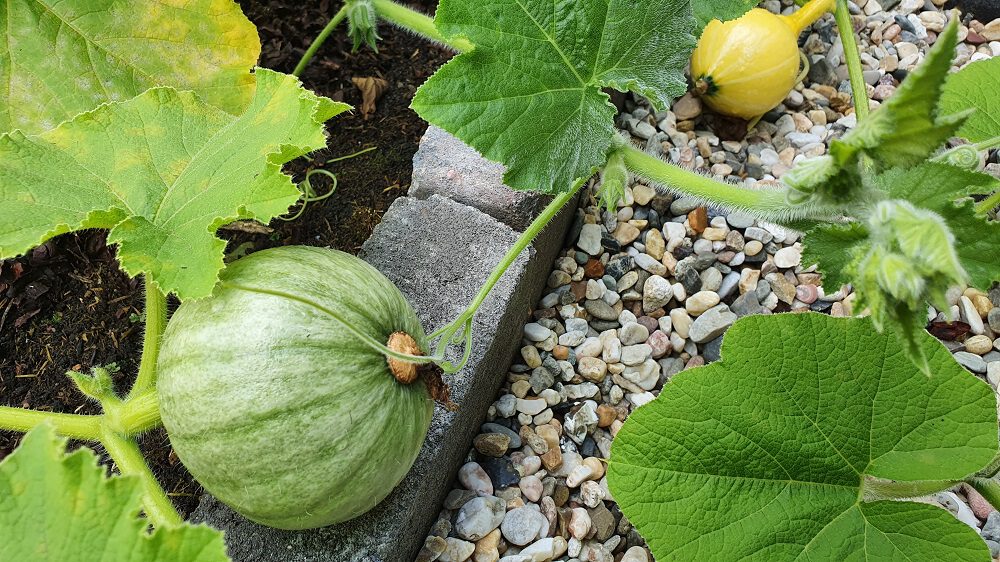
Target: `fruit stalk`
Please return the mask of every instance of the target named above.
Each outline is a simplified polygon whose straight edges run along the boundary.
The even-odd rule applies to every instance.
[[[787,16],[783,16],[787,22],[794,30],[796,35],[800,34],[804,29],[816,21],[824,14],[833,8],[835,0],[812,0],[804,5],[798,10]]]
[[[135,435],[162,426],[158,404],[157,390],[153,389],[133,397],[115,406],[116,412],[116,418],[120,426],[119,430],[127,435]],[[108,411],[109,405],[105,404],[105,410]]]

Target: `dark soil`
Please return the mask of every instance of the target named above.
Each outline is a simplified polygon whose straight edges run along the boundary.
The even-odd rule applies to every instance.
[[[126,392],[138,367],[143,332],[141,283],[119,272],[113,248],[106,246],[104,232],[91,231],[60,236],[22,257],[0,263],[0,404],[57,412],[98,413],[96,405],[85,400],[63,373],[112,363],[118,368],[115,379],[120,391]],[[417,87],[451,56],[448,52],[410,34],[382,25],[378,54],[366,49],[354,54],[343,26],[329,38],[302,76],[304,85],[322,95],[360,107],[361,97],[351,78],[375,77],[387,80],[388,87],[371,115],[363,116],[359,110],[336,117],[329,124],[329,148],[285,167],[299,181],[311,169],[322,168],[337,174],[338,185],[332,197],[309,205],[301,217],[291,222],[273,220],[270,232],[221,231],[230,242],[227,251],[235,256],[272,246],[298,244],[329,246],[356,254],[394,198],[406,193],[410,183],[411,160],[426,124],[407,108]],[[244,12],[257,25],[262,43],[260,65],[289,73],[340,3],[330,0],[308,3],[285,0],[240,0]],[[183,514],[195,508],[199,488],[173,454],[163,430],[147,433],[140,443],[156,474]],[[11,452],[19,440],[19,434],[0,431],[0,460]],[[313,176],[313,187],[319,194],[328,191],[331,181],[319,174]],[[329,161],[370,147],[377,149],[339,163]],[[436,1],[424,0],[412,3],[430,14]]]

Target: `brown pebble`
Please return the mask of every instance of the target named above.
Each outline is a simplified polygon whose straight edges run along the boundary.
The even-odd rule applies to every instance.
[[[550,449],[545,453],[540,455],[540,459],[547,470],[552,471],[556,470],[562,463],[561,451],[558,449]]]
[[[699,207],[688,213],[688,219],[690,227],[695,233],[700,234],[708,227],[708,222],[707,211],[705,207]]]
[[[584,266],[585,278],[599,279],[603,277],[605,270],[605,266],[598,259],[590,259]]]
[[[585,299],[586,295],[586,281],[576,281],[571,283],[570,288],[572,293],[576,299],[576,301],[581,301]]]
[[[698,367],[705,365],[705,358],[699,355],[691,357],[692,358],[686,362],[685,369],[691,368]]]
[[[542,455],[549,451],[548,443],[541,437],[536,434],[530,426],[525,425],[520,428],[519,435],[524,442],[537,454]]]
[[[967,484],[962,484],[963,491],[967,498],[970,507],[976,517],[984,522],[992,512],[997,510],[980,494],[973,488]]]
[[[602,428],[607,428],[612,424],[617,417],[618,412],[612,407],[604,404],[600,404],[597,409],[598,421],[598,426]]]
[[[507,451],[510,444],[510,436],[499,433],[487,433],[478,435],[474,438],[473,443],[474,448],[480,453],[486,456],[495,457],[502,457]]]
[[[568,359],[569,350],[566,346],[558,345],[553,348],[552,353],[553,357],[558,360],[564,360]]]
[[[561,507],[566,504],[569,498],[569,489],[566,485],[562,484],[556,484],[553,495],[553,499],[556,506]]]
[[[970,300],[982,319],[986,319],[987,315],[993,307],[993,305],[989,298],[984,294],[975,294],[970,297]]]
[[[535,320],[545,319],[546,318],[556,318],[558,315],[558,311],[553,308],[548,308],[544,309],[535,310],[532,315]]]

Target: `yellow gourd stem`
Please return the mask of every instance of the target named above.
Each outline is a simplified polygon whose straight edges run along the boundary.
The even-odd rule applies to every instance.
[[[825,13],[831,11],[834,7],[835,0],[811,0],[797,11],[789,15],[780,17],[784,18],[790,27],[794,30],[796,35],[800,34],[803,30],[817,20]]]

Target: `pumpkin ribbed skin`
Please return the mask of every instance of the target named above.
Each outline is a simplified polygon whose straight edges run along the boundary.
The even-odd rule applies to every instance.
[[[381,343],[387,342],[392,332],[408,333],[426,350],[424,333],[417,317],[398,289],[379,272],[359,258],[334,250],[306,247],[283,247],[256,252],[229,265],[221,275],[223,282],[210,298],[183,303],[173,315],[165,333],[158,362],[160,407],[163,421],[178,457],[204,488],[250,520],[282,529],[305,529],[333,524],[358,516],[375,506],[403,479],[419,451],[431,421],[433,402],[421,380],[405,386],[394,379],[384,355],[363,343],[329,315],[308,304],[288,298],[234,288],[226,283],[280,291],[308,300],[336,312]]]

